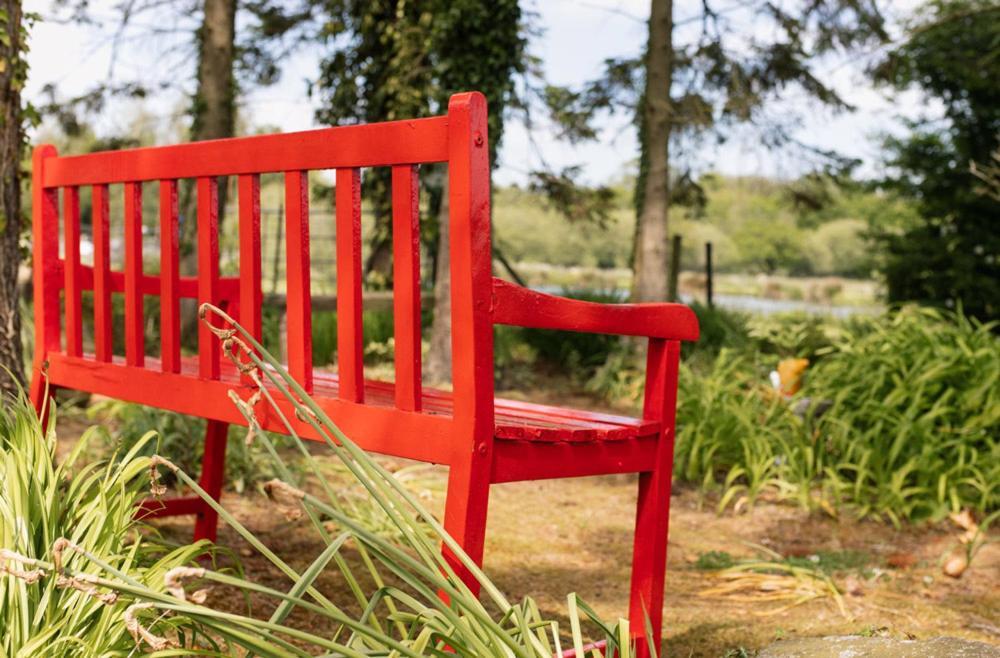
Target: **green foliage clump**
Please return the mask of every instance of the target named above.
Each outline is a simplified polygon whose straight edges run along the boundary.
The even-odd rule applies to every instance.
[[[983,190],[971,164],[985,165],[1000,145],[1000,57],[996,57],[1000,33],[1000,8],[993,0],[931,0],[920,9],[919,20],[906,40],[891,50],[875,72],[877,79],[901,90],[918,89],[943,109],[942,115],[909,122],[910,135],[885,140],[887,175],[884,184],[915,203],[918,215],[914,220],[886,228],[876,236],[885,254],[880,266],[887,284],[890,301],[913,301],[953,307],[960,302],[967,313],[988,321],[1000,315],[1000,232],[997,228],[1000,201]]]
[[[164,575],[169,569],[191,563],[205,547],[200,544],[169,551],[136,531],[135,507],[148,483],[149,460],[139,456],[149,435],[116,460],[84,466],[77,461],[94,432],[89,432],[61,464],[55,463],[56,441],[54,431],[44,431],[31,405],[23,398],[4,398],[0,407],[0,549],[4,551],[0,564],[0,653],[5,656],[27,656],[49,658],[125,657],[134,653],[136,645],[126,626],[125,613],[132,600],[108,596],[108,590],[95,588],[89,580],[111,571],[155,594],[162,594]],[[182,630],[187,624],[182,618],[159,617],[142,623],[156,628]],[[66,547],[61,552],[62,580],[56,572],[54,545],[63,537],[79,548]],[[85,556],[83,551],[100,558],[104,567]]]
[[[855,502],[861,514],[878,513],[893,520],[937,517],[966,506],[984,512],[1000,507],[1000,358],[1000,341],[989,326],[958,313],[908,307],[874,324],[866,334],[845,339],[810,375],[805,394],[833,405],[817,422],[818,439],[837,460],[829,465],[835,495]]]
[[[834,513],[839,506],[850,506],[858,516],[878,516],[896,523],[936,518],[965,507],[987,513],[1000,507],[1000,346],[992,327],[959,314],[909,307],[884,317],[840,326],[837,331],[818,335],[809,324],[792,327],[786,334],[757,332],[776,351],[817,357],[798,396],[788,401],[773,393],[765,378],[779,355],[723,349],[709,368],[697,371],[682,363],[679,397],[675,477],[720,492],[719,510],[740,502],[750,504],[764,494]]]

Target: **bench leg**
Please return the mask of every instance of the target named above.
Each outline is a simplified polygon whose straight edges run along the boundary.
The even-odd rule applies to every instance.
[[[450,465],[444,520],[444,527],[474,561],[481,566],[483,559],[490,481],[489,461],[477,455],[467,462]],[[451,566],[473,592],[478,595],[480,586],[478,582],[446,548],[443,553]]]
[[[652,655],[646,639],[648,622],[653,640],[659,644],[662,631],[662,616],[667,545],[670,492],[670,479],[668,473],[665,478],[657,472],[640,473],[630,599],[630,628],[637,641],[636,658],[647,658]],[[656,652],[659,656],[659,646]]]
[[[643,417],[661,421],[663,428],[660,435],[653,470],[639,474],[637,509],[634,541],[629,620],[631,631],[637,642],[636,658],[648,658],[654,654],[659,655],[662,635],[662,621],[674,445],[679,347],[677,341],[650,340],[647,362],[647,375]],[[654,644],[651,648],[647,639],[647,623]]]
[[[220,499],[224,482],[225,464],[225,456],[228,432],[228,423],[209,420],[207,423],[201,474],[199,480],[199,484],[215,501]],[[207,539],[216,542],[218,516],[217,512],[201,500],[194,531],[194,540]]]

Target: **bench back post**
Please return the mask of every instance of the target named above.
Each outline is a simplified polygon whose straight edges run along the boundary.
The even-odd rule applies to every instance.
[[[492,291],[490,224],[490,179],[486,100],[482,94],[474,92],[455,95],[450,100],[448,114],[448,132],[449,250],[451,274],[451,289],[454,411],[456,438],[471,437],[475,444],[474,449],[479,456],[488,457],[491,452],[494,426]],[[456,454],[468,455],[469,447],[456,440]]]
[[[55,189],[42,187],[45,161],[57,155],[56,149],[50,145],[40,145],[34,149],[32,159],[32,221],[34,328],[34,368],[42,368],[45,353],[60,350],[60,308],[59,297],[60,293],[59,246],[59,219],[57,193]]]

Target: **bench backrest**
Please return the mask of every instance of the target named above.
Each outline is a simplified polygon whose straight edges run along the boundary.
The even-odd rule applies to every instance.
[[[481,436],[492,431],[492,351],[488,141],[485,98],[476,92],[452,96],[447,116],[64,157],[49,145],[36,148],[33,157],[33,237],[36,367],[42,367],[49,353],[92,359],[95,369],[112,362],[112,292],[124,292],[126,368],[145,369],[152,363],[144,354],[143,296],[160,297],[161,349],[159,368],[168,373],[181,373],[179,298],[192,296],[200,303],[229,301],[244,326],[261,337],[261,296],[260,174],[284,173],[286,217],[287,354],[289,371],[308,391],[312,383],[308,170],[336,170],[337,363],[341,402],[364,404],[362,322],[361,203],[360,168],[391,166],[396,370],[395,405],[399,411],[420,411],[421,387],[418,165],[447,162],[455,405],[454,421]],[[239,276],[231,280],[219,276],[218,176],[238,176]],[[197,198],[197,278],[179,277],[178,180],[195,179]],[[159,185],[160,276],[142,272],[142,185]],[[109,184],[124,184],[124,271],[111,272],[108,199]],[[94,267],[81,266],[79,189],[92,187]],[[206,327],[198,327],[198,379],[220,378],[220,343]],[[94,290],[94,355],[83,355],[81,291]],[[64,259],[59,256],[59,194],[63,196]],[[65,297],[65,340],[61,332],[60,293]],[[52,383],[74,389],[73,381]]]

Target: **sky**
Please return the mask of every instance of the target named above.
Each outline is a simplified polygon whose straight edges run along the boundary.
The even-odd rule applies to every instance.
[[[116,0],[91,0],[93,16],[106,19],[104,25],[86,26],[52,20],[51,1],[27,0],[25,9],[43,15],[30,36],[28,99],[39,103],[44,85],[55,84],[61,98],[80,94],[96,82],[177,76],[189,79],[194,74],[190,53],[176,46],[189,38],[190,17],[180,17],[174,22],[157,18],[157,36],[146,30],[137,38],[113,39]],[[635,56],[645,45],[649,0],[527,0],[538,34],[531,39],[530,52],[541,60],[546,81],[577,87],[599,74],[605,58]],[[861,175],[878,174],[878,135],[900,130],[899,116],[916,116],[921,110],[920,98],[912,93],[895,96],[873,89],[864,76],[865,56],[825,60],[818,69],[819,77],[833,86],[857,111],[837,114],[810,104],[791,93],[774,110],[803,119],[795,134],[802,141],[862,160]],[[530,132],[521,122],[508,122],[494,179],[498,184],[525,183],[529,172],[545,165],[552,168],[580,165],[586,182],[603,183],[618,179],[633,168],[639,151],[634,129],[626,116],[603,119],[598,140],[574,147],[556,138],[551,126],[537,118]],[[308,80],[316,74],[319,52],[308,48],[286,61],[278,84],[250,91],[242,98],[240,108],[243,125],[291,131],[319,127],[314,118],[315,101],[307,95]],[[761,149],[759,134],[743,129],[722,145],[704,143],[696,153],[697,167],[734,175],[760,175],[788,178],[802,174],[808,166],[791,152]],[[140,119],[163,141],[169,140],[186,106],[180,91],[165,92],[140,104],[115,101],[94,120],[99,134],[112,134]],[[889,16],[904,16],[916,6],[917,0],[896,0],[887,7]],[[694,13],[701,2],[676,0],[674,13],[678,19]]]

